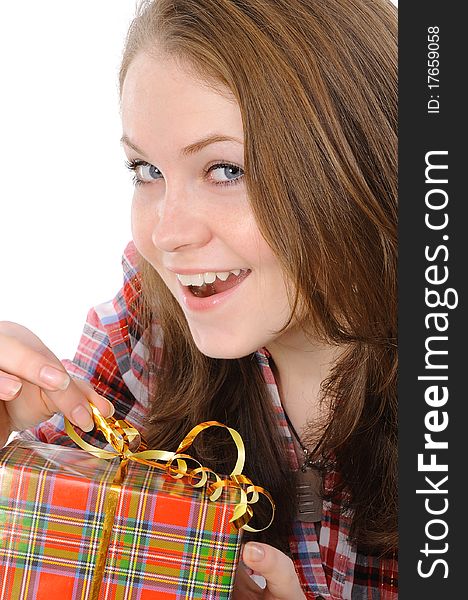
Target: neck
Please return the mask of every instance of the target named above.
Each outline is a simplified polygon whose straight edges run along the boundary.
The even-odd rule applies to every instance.
[[[329,375],[334,364],[342,351],[340,347],[322,343],[306,337],[302,331],[289,330],[268,345],[267,349],[272,357],[272,369],[275,376],[282,405],[297,433],[302,436],[308,423],[312,428],[325,424],[328,414],[326,402],[321,402],[321,384]],[[314,433],[309,429],[308,436]]]

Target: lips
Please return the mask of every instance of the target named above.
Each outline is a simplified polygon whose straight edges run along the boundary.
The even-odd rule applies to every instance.
[[[224,292],[234,287],[243,281],[247,277],[251,270],[247,270],[245,271],[241,271],[239,275],[232,273],[229,276],[225,281],[216,278],[213,283],[204,283],[200,286],[189,286],[189,289],[192,294],[197,297],[203,298]]]
[[[251,270],[245,270],[238,276],[233,275],[233,279],[229,282],[219,282],[219,286],[213,290],[213,284],[204,284],[201,286],[184,286],[179,280],[180,300],[182,305],[191,313],[195,313],[202,314],[219,308],[222,306],[238,293],[237,290],[241,289],[243,283],[251,273]],[[205,287],[203,290],[198,289]],[[223,291],[221,291],[221,284]]]

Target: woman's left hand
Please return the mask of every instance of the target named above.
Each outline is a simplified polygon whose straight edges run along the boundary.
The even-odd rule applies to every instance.
[[[301,588],[292,560],[279,550],[269,545],[255,542],[249,542],[244,547],[242,557],[244,565],[240,564],[236,574],[232,600],[307,600]],[[260,575],[266,580],[266,587],[262,589],[251,579],[248,568],[256,575]]]

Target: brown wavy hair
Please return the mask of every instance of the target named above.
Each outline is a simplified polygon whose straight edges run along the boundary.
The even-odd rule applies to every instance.
[[[229,88],[239,104],[244,126],[245,178],[250,202],[261,232],[296,287],[292,316],[317,338],[346,348],[321,388],[332,413],[314,453],[325,460],[325,468],[336,466],[342,481],[323,493],[336,502],[346,490],[354,516],[350,536],[363,552],[384,553],[397,546],[397,403],[396,386],[397,126],[397,35],[395,6],[383,0],[158,0],[141,2],[126,41],[120,75],[121,87],[135,54],[161,49],[191,66],[204,81]],[[246,441],[248,476],[271,491],[278,507],[275,525],[261,538],[285,550],[295,512],[295,477],[288,464],[286,448],[278,430],[268,392],[255,354],[235,359],[215,359],[203,356],[194,344],[183,312],[154,269],[142,260],[141,270],[146,323],[159,322],[164,336],[163,354],[149,362],[157,384],[151,392],[150,443],[159,447],[174,448],[188,429],[200,421],[217,419],[237,429]],[[232,448],[221,433],[196,447],[197,455],[219,470],[229,470]]]

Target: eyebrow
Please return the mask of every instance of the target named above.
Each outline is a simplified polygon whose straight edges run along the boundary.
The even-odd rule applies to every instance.
[[[187,156],[192,155],[200,151],[207,146],[218,142],[231,141],[242,145],[242,141],[234,137],[218,134],[212,134],[183,148],[180,153],[183,156]],[[121,142],[139,154],[145,157],[145,153],[137,146],[125,135],[122,135]]]

